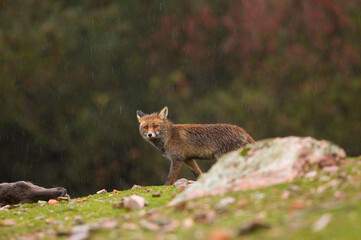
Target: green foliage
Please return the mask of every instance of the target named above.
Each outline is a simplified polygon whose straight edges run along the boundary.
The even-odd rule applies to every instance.
[[[44,186],[63,185],[74,195],[87,194],[103,187],[126,188],[134,184],[163,184],[169,163],[139,136],[135,111],[154,112],[166,105],[170,108],[170,118],[176,123],[206,123],[225,122],[239,125],[248,131],[256,140],[274,136],[297,135],[328,139],[344,147],[350,155],[360,154],[361,128],[361,112],[357,110],[361,104],[360,38],[361,38],[360,6],[356,0],[326,3],[320,0],[304,2],[294,1],[287,3],[280,1],[177,1],[49,1],[1,0],[0,6],[0,181],[29,180]]]

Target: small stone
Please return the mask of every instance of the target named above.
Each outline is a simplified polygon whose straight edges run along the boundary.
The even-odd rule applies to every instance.
[[[58,201],[54,199],[50,199],[48,202],[49,205],[57,205]]]
[[[284,199],[282,200],[289,198],[290,194],[291,193],[287,190],[286,190],[282,193],[281,198],[282,199]]]
[[[44,216],[40,215],[36,217],[35,216],[35,220],[40,220],[44,219]]]
[[[175,181],[173,185],[182,192],[183,191],[184,191],[186,187],[194,183],[195,183],[195,181],[189,180],[185,178],[180,178],[182,179],[177,179],[179,180]]]
[[[53,218],[49,218],[51,219],[46,219],[45,222],[47,224],[51,224],[55,222],[56,220]]]
[[[245,199],[242,199],[237,202],[237,206],[238,208],[242,208],[248,205],[249,203],[249,201]]]
[[[232,235],[231,231],[226,229],[213,229],[208,236],[207,240],[227,240],[231,239]]]
[[[228,205],[233,204],[235,202],[235,198],[232,197],[222,198],[215,206],[215,209],[218,211],[225,211]]]
[[[7,219],[3,221],[2,220],[1,226],[8,227],[15,226],[16,224],[15,220],[13,219]]]
[[[117,227],[118,227],[119,224],[117,219],[111,218],[107,218],[109,219],[105,219],[98,222],[98,224],[99,224],[101,228],[111,230],[109,229],[113,229]]]
[[[132,190],[137,189],[141,189],[142,187],[142,186],[134,184],[131,189]]]
[[[194,224],[194,220],[191,218],[185,218],[182,223],[182,230],[187,230],[191,228]]]
[[[107,190],[105,189],[103,189],[98,191],[97,190],[96,194],[103,194],[107,193]]]
[[[319,178],[319,181],[321,181],[325,182],[330,180],[331,178],[328,176],[324,176],[326,175],[322,176]]]
[[[122,228],[125,230],[135,230],[136,228],[136,224],[127,222],[125,223],[123,223]]]
[[[315,232],[321,231],[323,229],[328,225],[331,220],[332,216],[331,214],[327,213],[325,214],[323,214],[314,224],[312,230]]]
[[[83,217],[81,216],[76,216],[75,215],[74,220],[76,224],[80,224],[84,223]]]
[[[113,189],[113,194],[119,194],[121,192],[115,189]]]
[[[58,197],[57,200],[60,201],[68,201],[71,199],[68,197]]]
[[[203,211],[205,212],[200,212],[196,213],[194,217],[194,221],[207,224],[210,224],[214,222],[216,218],[216,213],[213,211]]]
[[[179,186],[183,185],[187,185],[188,180],[186,178],[183,178],[176,180],[173,185],[177,188],[179,188]]]
[[[308,172],[303,176],[306,178],[313,178],[313,177],[317,176],[317,171],[315,170],[313,171]]]
[[[163,191],[159,191],[157,192],[152,194],[152,197],[160,197],[162,192]]]
[[[137,210],[143,208],[145,206],[146,202],[144,198],[140,196],[136,195],[133,195],[129,197],[125,197],[123,201],[124,203],[124,207],[130,210]]]
[[[141,225],[139,226],[146,230],[153,231],[158,231],[160,228],[160,226],[154,223],[147,220],[143,220],[145,219],[141,220],[139,224]]]
[[[291,203],[290,207],[290,211],[294,211],[299,210],[305,208],[306,205],[304,201],[296,199],[294,199]]]
[[[166,233],[175,231],[178,227],[179,226],[179,222],[176,220],[171,220],[168,224],[164,225],[161,226],[161,232],[166,232]]]
[[[240,228],[238,234],[238,236],[243,236],[256,231],[258,230],[265,229],[269,229],[270,227],[270,225],[262,221],[258,221],[256,220],[257,221],[248,222],[243,224]]]
[[[335,166],[328,166],[323,168],[322,171],[323,172],[333,174],[337,173],[339,170],[340,169],[339,166],[333,165]]]
[[[85,198],[83,199],[78,199],[77,198],[76,203],[80,203],[88,201],[89,200]]]
[[[124,203],[122,202],[114,202],[113,204],[112,202],[112,207],[116,209],[119,209],[124,208]]]
[[[41,207],[42,206],[46,205],[47,201],[39,200],[38,203]]]
[[[343,191],[339,190],[338,190],[334,193],[334,197],[339,200],[344,200],[346,197],[345,193]]]
[[[72,228],[71,232],[71,236],[70,236],[69,240],[81,240],[89,238],[90,234],[90,226],[86,225],[80,225]]]
[[[294,194],[300,193],[300,189],[298,185],[292,184],[289,186],[289,191]]]

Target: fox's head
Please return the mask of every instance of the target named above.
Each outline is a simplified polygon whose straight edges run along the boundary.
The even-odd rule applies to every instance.
[[[166,105],[159,113],[146,114],[139,110],[137,110],[137,117],[139,121],[140,125],[139,130],[140,130],[140,134],[147,140],[153,139],[156,138],[161,138],[165,136],[167,134],[169,125],[167,118],[168,113],[168,109]]]

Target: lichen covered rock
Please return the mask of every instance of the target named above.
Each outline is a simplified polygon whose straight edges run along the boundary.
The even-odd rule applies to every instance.
[[[317,165],[321,167],[326,167],[340,165],[346,156],[345,151],[341,148],[328,141],[323,140],[319,141],[310,137],[287,137],[263,140],[240,149],[223,155],[212,167],[208,172],[202,175],[197,182],[189,186],[169,204],[174,205],[183,201],[199,197],[223,194],[227,192],[259,188],[284,182],[289,182],[299,176],[303,176],[310,167]]]

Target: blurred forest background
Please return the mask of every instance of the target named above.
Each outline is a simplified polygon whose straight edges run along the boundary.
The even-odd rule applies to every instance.
[[[357,0],[278,0],[200,1],[192,0],[176,1],[92,0],[84,1],[0,0],[0,182],[26,180],[47,187],[56,185],[66,187],[72,196],[88,194],[103,188],[110,190],[128,188],[134,184],[149,185],[164,184],[170,163],[138,134],[137,108],[147,113],[158,111],[165,106],[169,106],[169,118],[176,123],[231,123],[243,127],[257,140],[270,137],[293,135],[308,136],[333,141],[346,149],[349,156],[361,154],[361,2]],[[184,169],[181,176],[191,176],[189,169]],[[203,169],[209,168],[209,163],[203,163]]]

